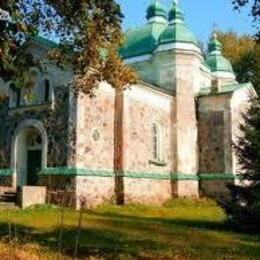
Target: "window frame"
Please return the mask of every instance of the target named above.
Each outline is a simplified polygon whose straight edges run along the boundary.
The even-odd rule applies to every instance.
[[[45,78],[44,81],[44,94],[43,101],[46,102],[50,102],[51,100],[51,83],[49,78]]]
[[[161,162],[162,160],[163,162],[163,131],[161,125],[157,124],[158,123],[153,123],[152,126],[152,156],[153,160]]]

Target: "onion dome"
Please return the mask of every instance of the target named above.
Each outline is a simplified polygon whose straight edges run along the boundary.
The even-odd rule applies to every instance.
[[[210,68],[212,72],[229,72],[233,74],[234,74],[234,72],[231,64],[229,60],[224,57],[222,53],[222,44],[218,41],[217,36],[218,35],[214,34],[208,46],[209,55],[206,61],[207,64]]]
[[[153,53],[157,46],[159,37],[164,29],[166,28],[167,20],[167,13],[162,5],[159,0],[153,0],[153,3],[148,7],[146,16],[147,24],[139,28],[127,31],[125,35],[126,41],[125,45],[119,52],[122,58],[125,59],[141,56]]]
[[[179,5],[175,0],[171,9],[172,10],[170,10],[168,19],[169,21],[169,25],[165,30],[160,37],[159,41],[159,45],[179,42],[180,43],[189,43],[194,44],[198,46],[199,45],[194,35],[187,27],[184,21],[184,17]]]
[[[160,1],[156,0],[148,7],[147,12],[146,18],[148,21],[152,18],[157,17],[162,17],[166,19],[167,18],[167,14],[163,6]]]

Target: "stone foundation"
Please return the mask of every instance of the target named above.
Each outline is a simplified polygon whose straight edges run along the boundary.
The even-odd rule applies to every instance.
[[[19,205],[22,209],[27,208],[31,206],[38,205],[42,205],[46,203],[46,187],[34,186],[24,186],[21,188],[21,192],[19,194],[19,200],[18,198],[19,203],[18,203]]]
[[[41,186],[45,186],[47,190],[47,200],[46,198],[47,203],[61,204],[63,203],[70,207],[75,207],[76,205],[76,177],[74,176],[41,176],[40,179],[39,183]]]
[[[179,181],[174,181],[172,182],[173,192],[173,196],[176,197],[187,197],[198,198],[199,196],[199,186],[198,181],[194,180],[177,180]]]
[[[80,203],[83,199],[84,200],[88,208],[94,207],[101,204],[110,202],[114,203],[115,199],[115,179],[112,177],[86,177],[78,176],[76,180],[76,208],[78,209],[80,207]]]
[[[213,198],[220,201],[227,200],[230,198],[230,192],[228,188],[227,187],[228,184],[235,184],[235,181],[233,180],[204,180],[200,181],[200,192],[201,196],[205,196]]]
[[[134,203],[153,204],[160,205],[174,197],[174,189],[173,182],[169,179],[161,179],[124,177],[123,180],[123,188],[122,195],[126,204]],[[105,203],[115,203],[117,187],[115,185],[115,177],[96,177],[91,176],[87,177],[78,176],[76,181],[77,185],[76,193],[77,203],[76,202],[77,208],[79,208],[81,200],[85,200],[87,207],[93,207]],[[177,197],[198,197],[198,181],[189,180],[187,181],[181,181],[175,182],[178,192]]]
[[[164,180],[148,179],[142,178],[138,179],[130,178],[125,178],[124,181],[124,186],[125,202],[127,203],[131,203],[154,204],[161,204],[172,198],[172,193],[170,180]]]
[[[8,188],[12,187],[13,183],[13,176],[0,176],[0,184],[1,188],[0,189],[3,188]]]

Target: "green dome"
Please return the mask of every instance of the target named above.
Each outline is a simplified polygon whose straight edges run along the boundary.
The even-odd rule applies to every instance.
[[[174,2],[172,8],[169,13],[169,25],[165,30],[160,37],[159,42],[159,44],[165,44],[178,42],[185,43],[194,43],[192,44],[198,45],[197,39],[196,38],[193,33],[189,30],[184,22],[183,14],[179,6],[179,5]]]
[[[210,68],[212,72],[218,72],[218,71],[234,73],[232,66],[229,60],[224,57],[222,53],[222,44],[218,41],[217,36],[218,35],[214,35],[211,41],[208,46],[209,53],[208,57],[206,61],[207,64]]]
[[[175,3],[177,2],[173,2],[173,6],[170,11],[169,14],[169,21],[178,20],[184,21],[184,17],[181,8],[180,10],[180,6],[177,4]]]
[[[165,28],[165,24],[150,23],[142,27],[132,30],[127,31],[125,36],[126,38],[126,42],[123,48],[121,48],[120,52],[120,56],[124,59],[135,57],[148,54],[152,54],[155,49],[156,49],[158,41],[158,39],[161,33]]]
[[[124,47],[120,49],[119,54],[124,59],[140,56],[153,53],[157,46],[159,37],[163,31],[166,27],[166,13],[163,7],[159,1],[155,0],[148,8],[146,17],[148,21],[147,24],[139,28],[127,31],[125,35],[126,41]],[[154,19],[155,20],[149,20],[152,18],[159,18],[158,20]]]
[[[167,18],[167,14],[163,6],[160,2],[159,0],[155,0],[148,8],[147,10],[147,14],[146,16],[147,20],[148,20],[154,17],[162,17]]]

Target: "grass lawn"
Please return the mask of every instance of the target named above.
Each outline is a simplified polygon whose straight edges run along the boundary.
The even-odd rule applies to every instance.
[[[80,256],[85,257],[90,255],[98,258],[103,256],[103,259],[210,259],[260,259],[260,236],[241,234],[227,230],[224,223],[225,217],[223,212],[213,201],[207,200],[174,200],[161,207],[137,205],[131,205],[122,207],[107,205],[92,211],[84,211],[80,243]],[[0,210],[0,234],[1,238],[0,249],[1,260],[8,256],[10,248],[22,259],[41,259],[54,259],[58,256],[57,249],[59,230],[57,225],[60,215],[60,209],[46,207],[25,210]],[[73,254],[79,213],[72,210],[65,210],[65,226],[62,243],[63,255],[62,259],[68,259]],[[17,241],[11,248],[7,241],[9,222],[14,223]]]

